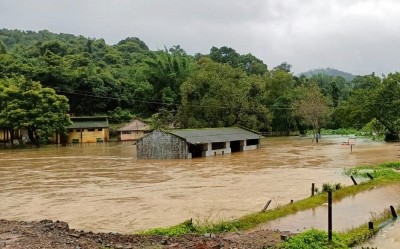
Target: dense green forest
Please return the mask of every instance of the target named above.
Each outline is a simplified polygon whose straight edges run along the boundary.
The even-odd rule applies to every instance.
[[[291,71],[291,65],[285,62],[269,67],[261,60],[251,54],[240,54],[230,47],[211,47],[209,54],[188,55],[179,45],[152,52],[143,41],[136,37],[129,37],[111,46],[103,40],[67,34],[55,34],[45,30],[38,32],[0,29],[0,127],[9,129],[30,128],[34,132],[52,131],[68,124],[68,115],[58,118],[62,113],[76,116],[107,115],[112,123],[124,123],[135,117],[151,120],[154,126],[163,127],[172,124],[180,128],[218,127],[238,125],[257,131],[302,131],[312,128],[316,133],[322,128],[351,128],[395,136],[400,130],[400,73],[394,72],[381,79],[373,73],[348,80],[342,77],[319,73],[309,76],[295,76]],[[52,124],[43,120],[42,113],[52,113],[45,116],[47,120],[54,120]],[[10,110],[19,110],[18,119]],[[49,102],[59,108],[49,108]]]

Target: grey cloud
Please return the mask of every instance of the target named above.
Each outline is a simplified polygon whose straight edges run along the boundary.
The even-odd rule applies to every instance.
[[[235,0],[206,0],[198,1],[176,0],[3,0],[0,3],[0,21],[4,28],[15,28],[25,30],[36,30],[46,29],[58,33],[71,33],[88,37],[103,38],[109,43],[113,44],[129,36],[136,36],[146,42],[151,49],[161,49],[165,46],[180,45],[189,53],[208,53],[212,46],[229,46],[241,53],[251,53],[264,61],[271,68],[284,61],[291,63],[296,73],[318,67],[333,67],[356,74],[383,73],[398,71],[396,54],[400,52],[399,46],[400,36],[398,32],[400,24],[400,3],[394,0],[377,1],[373,0],[284,0],[253,0],[249,1]]]

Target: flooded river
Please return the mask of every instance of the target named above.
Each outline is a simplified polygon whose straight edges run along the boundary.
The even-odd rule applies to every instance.
[[[320,187],[325,182],[352,185],[351,178],[342,175],[343,168],[399,160],[399,146],[359,138],[351,154],[349,147],[340,144],[348,138],[340,137],[322,138],[319,144],[313,144],[309,138],[287,137],[283,138],[267,138],[262,141],[262,149],[206,158],[199,158],[188,160],[136,160],[136,147],[130,143],[120,143],[85,146],[61,147],[46,147],[38,149],[10,150],[0,150],[0,218],[20,220],[38,220],[43,219],[62,220],[68,222],[71,228],[95,231],[109,231],[127,233],[150,228],[174,225],[190,218],[200,222],[238,217],[253,212],[260,211],[269,199],[273,200],[269,208],[310,196],[311,182]]]

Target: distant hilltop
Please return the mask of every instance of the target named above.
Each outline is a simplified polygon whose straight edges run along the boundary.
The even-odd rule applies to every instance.
[[[306,72],[300,73],[297,75],[305,75],[306,77],[310,77],[317,74],[322,74],[332,76],[340,76],[347,80],[347,81],[351,81],[355,76],[355,75],[335,69],[329,67],[324,69],[323,68],[317,69],[313,69]]]

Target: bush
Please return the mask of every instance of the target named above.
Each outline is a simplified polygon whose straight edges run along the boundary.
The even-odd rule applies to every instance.
[[[342,238],[337,234],[333,233],[332,243],[329,243],[328,238],[328,233],[324,231],[312,229],[305,232],[295,236],[291,237],[285,242],[281,246],[282,249],[332,249],[330,248],[341,249],[348,248],[346,244]]]
[[[156,235],[171,236],[175,236],[193,233],[196,233],[197,231],[193,224],[192,220],[191,219],[186,221],[175,226],[174,226],[167,228],[156,228],[140,232],[140,234],[147,235]]]
[[[338,190],[344,187],[341,183],[337,183],[333,184],[329,183],[323,183],[322,188],[322,192],[335,192],[333,191]]]

